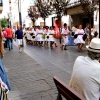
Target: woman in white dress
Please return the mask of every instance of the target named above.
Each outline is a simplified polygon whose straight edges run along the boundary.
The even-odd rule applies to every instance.
[[[52,46],[55,42],[55,37],[54,39],[55,30],[54,32],[52,25],[50,28],[49,35],[50,47],[52,50],[53,48],[53,46]]]
[[[37,33],[36,32],[36,28],[35,26],[33,30],[32,28],[33,35],[32,36],[33,41],[33,45],[37,45],[36,35]]]
[[[85,43],[85,41],[83,39],[83,35],[85,34],[83,28],[82,30],[82,25],[79,25],[79,29],[76,29],[78,30],[74,33],[78,35],[76,39],[74,41],[75,44],[78,44],[78,51],[81,52],[83,47]]]
[[[64,27],[62,30],[61,35],[62,33],[63,43],[61,47],[62,51],[63,49],[66,50],[67,50],[66,46],[68,45],[69,40],[68,39],[68,35],[70,31],[68,30],[67,25],[65,22]]]
[[[38,42],[39,46],[43,46],[43,43],[44,39],[42,37],[43,31],[40,27],[39,25],[37,31],[36,29],[36,34],[37,34],[36,38]]]
[[[44,45],[47,45],[48,47],[49,35],[50,31],[48,26],[46,26],[44,32],[45,36]]]
[[[25,35],[26,39],[26,43],[30,43],[31,42],[31,38],[29,30],[29,28],[27,28],[25,32],[26,34]]]

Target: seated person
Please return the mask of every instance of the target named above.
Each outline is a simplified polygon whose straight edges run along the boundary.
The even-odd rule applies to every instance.
[[[93,38],[91,41],[90,45],[88,46],[86,46],[86,47],[88,51],[87,55],[86,57],[82,56],[77,57],[77,58],[74,64],[72,75],[69,85],[70,87],[81,95],[85,98],[87,99],[85,100],[99,100],[100,96],[100,39],[98,38]]]

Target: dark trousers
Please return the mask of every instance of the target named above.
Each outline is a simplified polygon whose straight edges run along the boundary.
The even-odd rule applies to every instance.
[[[13,39],[11,38],[7,38],[7,45],[9,49],[9,50],[13,48]]]
[[[4,44],[4,48],[7,48],[7,39]]]

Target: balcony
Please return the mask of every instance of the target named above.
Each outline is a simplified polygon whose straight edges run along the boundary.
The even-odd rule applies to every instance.
[[[3,7],[3,0],[0,0],[0,13],[2,13]]]

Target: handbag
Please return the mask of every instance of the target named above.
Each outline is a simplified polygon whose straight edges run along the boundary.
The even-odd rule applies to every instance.
[[[87,34],[84,34],[82,38],[83,38],[84,42],[86,40],[87,36]]]
[[[0,100],[8,100],[7,93],[9,90],[5,89],[7,88],[1,86],[0,89]]]
[[[78,36],[78,34],[74,34],[74,38],[75,40]]]

